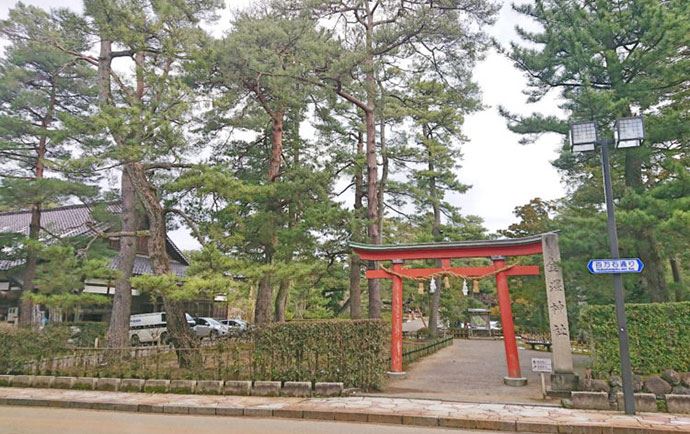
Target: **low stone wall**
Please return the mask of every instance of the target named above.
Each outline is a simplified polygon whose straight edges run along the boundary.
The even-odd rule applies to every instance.
[[[666,410],[670,413],[686,414],[690,414],[690,395],[667,394],[662,397],[658,397],[651,393],[634,393],[635,407],[635,411],[646,413]],[[624,410],[624,399],[622,393],[617,393],[613,400],[607,392],[593,392],[581,391],[572,393],[570,400],[564,400],[564,406],[577,409],[600,410]]]
[[[344,386],[341,382],[313,382],[247,381],[230,380],[226,381],[200,380],[132,379],[80,377],[63,377],[20,375],[0,375],[0,387],[26,387],[113,391],[159,393],[230,395],[277,396],[304,397],[318,396],[325,397],[339,396],[343,394]]]
[[[643,378],[638,375],[633,375],[633,387],[636,410],[642,412],[655,412],[667,408],[669,412],[682,413],[690,413],[690,372],[678,372],[668,369],[658,375],[654,375]],[[617,375],[610,375],[608,379],[596,379],[586,378],[581,381],[580,386],[581,392],[573,392],[570,402],[574,408],[583,409],[612,409],[623,410],[622,378]]]

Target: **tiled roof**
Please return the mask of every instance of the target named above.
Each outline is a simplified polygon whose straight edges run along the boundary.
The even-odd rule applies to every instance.
[[[150,258],[138,254],[135,258],[133,269],[133,274],[135,275],[152,274],[152,268]],[[185,275],[187,267],[186,265],[174,260],[170,260],[170,263],[172,270],[176,275],[181,277]],[[119,256],[112,258],[110,265],[110,268],[117,269],[119,264]]]
[[[98,222],[91,217],[91,206],[82,204],[46,209],[41,210],[41,226],[47,230],[49,234],[43,233],[42,237],[47,240],[57,237],[73,237],[85,235],[96,235],[94,228],[100,231],[107,231],[108,223]],[[0,233],[18,233],[28,236],[31,213],[30,209],[21,211],[0,213]],[[187,260],[177,246],[168,237],[166,244],[171,261],[172,272],[183,277],[188,264]],[[137,255],[135,261],[133,273],[136,275],[152,273],[149,257]],[[23,264],[25,260],[0,260],[0,270],[8,270]],[[120,205],[116,203],[109,203],[106,210],[114,215],[120,212]],[[116,268],[118,261],[117,257],[111,261],[111,267]]]
[[[41,211],[41,226],[47,230],[50,234],[60,237],[72,237],[89,234],[95,234],[94,230],[89,227],[92,225],[99,230],[106,230],[108,225],[102,222],[98,222],[91,217],[91,208],[86,205],[72,205],[57,208],[45,209]],[[0,232],[8,232],[28,235],[31,216],[31,211],[25,209],[24,211],[0,213]],[[119,205],[112,204],[108,206],[108,211],[115,213],[119,212]],[[47,233],[43,236],[49,236]]]

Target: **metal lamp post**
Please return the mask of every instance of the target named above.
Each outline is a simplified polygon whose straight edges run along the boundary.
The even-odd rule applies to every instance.
[[[607,222],[611,256],[614,260],[619,259],[619,249],[614,207],[609,158],[609,146],[614,144],[616,148],[630,148],[639,146],[644,137],[644,129],[642,117],[630,117],[616,120],[613,140],[600,138],[595,122],[579,122],[570,125],[570,140],[572,152],[586,152],[595,151],[598,146],[601,150],[601,161],[604,183],[605,197],[608,221]],[[615,297],[615,306],[618,330],[625,413],[629,415],[635,415],[635,405],[633,391],[631,362],[630,358],[627,325],[624,303],[624,293],[621,273],[614,273],[613,278]]]

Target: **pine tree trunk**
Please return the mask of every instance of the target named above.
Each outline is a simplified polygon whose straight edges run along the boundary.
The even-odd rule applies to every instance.
[[[268,274],[264,274],[261,278],[257,290],[257,295],[255,309],[255,324],[260,325],[268,324],[271,319],[271,314],[270,309],[272,298],[271,276]]]
[[[668,290],[665,278],[665,270],[663,266],[663,262],[659,252],[658,244],[653,233],[653,228],[647,228],[637,233],[640,258],[645,265],[645,272],[643,276],[646,288],[652,302],[664,302],[668,301]]]
[[[433,214],[432,235],[435,242],[442,241],[441,226],[441,220],[440,199],[438,190],[436,184],[436,176],[431,176],[429,182],[429,197],[431,198]],[[440,277],[436,279],[436,291],[431,296],[430,305],[429,330],[432,337],[436,337],[438,333],[439,312],[442,287],[442,280]],[[433,160],[434,156],[429,146],[427,146],[428,169],[430,173],[434,173],[435,167]],[[424,134],[427,139],[431,139],[431,132],[426,128],[424,128]],[[437,258],[435,266],[442,267],[442,261]]]
[[[272,183],[279,179],[282,160],[283,142],[284,112],[280,111],[270,113],[272,120],[272,146],[268,174],[268,181]],[[259,325],[268,324],[271,320],[271,308],[273,295],[271,277],[269,274],[265,274],[260,280],[257,291],[257,295],[255,307],[255,324]],[[265,246],[265,257],[266,263],[270,264],[273,259],[273,254],[277,241],[277,227],[270,227],[271,237],[270,245]],[[269,210],[276,213],[281,212],[274,202],[269,205]]]
[[[115,287],[111,314],[107,336],[107,348],[124,348],[129,346],[129,333],[132,297],[132,291],[130,282],[137,249],[137,237],[132,236],[120,237],[118,269],[121,273],[115,283]],[[121,181],[121,219],[123,232],[134,232],[141,229],[136,208],[136,194],[127,172],[123,170]]]
[[[376,128],[375,115],[377,94],[376,89],[376,78],[374,56],[374,18],[372,10],[367,10],[366,42],[367,55],[364,62],[365,74],[365,86],[367,105],[365,112],[366,140],[367,182],[367,203],[368,235],[370,244],[380,244],[380,238],[378,220],[379,211],[378,194],[378,166],[376,154]],[[381,317],[381,299],[380,282],[376,279],[368,279],[369,301],[369,318],[377,319]],[[376,269],[377,265],[375,261],[369,261],[369,269]]]
[[[47,134],[48,127],[52,123],[56,101],[56,91],[54,79],[51,79],[51,90],[49,103],[46,109],[46,113],[41,122],[41,127],[43,134],[39,141],[36,151],[36,156],[34,170],[34,175],[36,180],[44,178],[44,161],[46,154]],[[33,292],[38,259],[38,252],[35,246],[30,244],[27,249],[27,253],[22,285],[23,294],[27,295]],[[29,229],[29,239],[31,243],[35,243],[39,241],[41,226],[41,202],[32,203],[31,214],[31,219]],[[23,298],[20,303],[19,322],[20,326],[30,326],[34,324],[33,311],[33,304],[29,299]]]
[[[272,146],[268,174],[268,181],[272,183],[279,179],[282,160],[283,144],[284,114],[281,112],[276,112],[272,114]],[[255,320],[256,325],[266,324],[271,321],[271,309],[273,294],[272,279],[270,275],[264,275],[260,281],[257,293]],[[266,259],[267,263],[272,263],[277,241],[277,228],[274,226],[269,228],[271,235],[270,245],[265,249],[267,250]],[[269,206],[269,210],[277,214],[280,210],[273,201]],[[269,224],[274,225],[275,220],[271,219]]]
[[[378,171],[376,154],[374,113],[373,110],[369,110],[365,113],[367,134],[367,144],[366,148],[367,160],[367,221],[369,242],[372,244],[380,244],[379,228],[378,221],[378,191],[377,187],[378,181]],[[378,279],[368,279],[369,303],[369,318],[376,319],[381,318],[381,304],[380,283]],[[376,269],[377,265],[375,261],[369,261],[369,269]]]
[[[147,214],[149,231],[148,252],[154,275],[167,275],[172,273],[166,246],[167,238],[165,219],[165,212],[158,197],[156,188],[148,179],[142,163],[132,163],[125,166],[135,191]],[[199,353],[193,349],[197,347],[198,343],[187,324],[183,303],[164,296],[163,301],[166,313],[167,331],[172,342],[176,349],[178,362],[180,368],[187,368],[201,365],[201,358]]]
[[[24,272],[23,273],[23,280],[22,291],[24,295],[20,301],[19,318],[19,325],[28,327],[33,325],[33,304],[31,300],[25,296],[33,292],[37,266],[38,257],[38,253],[34,245],[30,244],[27,249],[27,253]],[[38,241],[40,233],[41,209],[40,203],[34,203],[31,209],[31,217],[29,229],[29,240],[33,243]]]
[[[106,338],[108,348],[122,348],[129,346],[129,320],[131,312],[131,287],[129,279],[131,278],[137,249],[137,237],[122,237],[120,241],[118,269],[120,276],[115,283],[115,290],[110,320]],[[112,57],[112,41],[104,37],[100,42],[100,47],[98,64],[99,94],[99,102],[103,108],[112,105],[111,92],[111,82],[110,78]],[[127,171],[123,169],[121,183],[121,215],[123,231],[135,231],[140,229],[136,208],[136,194]]]
[[[275,302],[275,316],[274,318],[275,322],[285,322],[286,318],[286,311],[289,292],[290,286],[290,282],[286,279],[280,280],[280,282]]]
[[[638,253],[645,266],[645,272],[641,275],[650,298],[654,302],[663,302],[668,300],[668,290],[667,283],[665,279],[665,271],[659,245],[653,232],[652,228],[644,228],[643,230],[637,231],[633,234],[637,241],[637,247]],[[642,163],[640,158],[638,149],[625,150],[625,180],[626,186],[639,192],[644,189],[644,185],[642,177]]]
[[[676,257],[671,257],[669,261],[670,261],[670,265],[675,289],[675,301],[678,302],[682,301],[683,297],[682,284],[682,280],[680,268],[680,260]]]
[[[382,174],[379,183],[377,187],[378,191],[377,196],[378,210],[377,214],[378,236],[377,243],[382,244],[384,217],[384,198],[389,172],[389,159],[387,153],[385,131],[385,121],[380,121],[380,152],[382,159]],[[384,110],[382,106],[380,110]]]
[[[358,130],[358,135],[355,170],[354,181],[355,190],[353,218],[352,232],[352,236],[355,241],[361,240],[361,230],[360,221],[362,217],[364,191],[362,169],[359,163],[364,153],[363,133]],[[350,295],[349,302],[351,319],[357,319],[361,318],[361,261],[358,255],[350,254]]]

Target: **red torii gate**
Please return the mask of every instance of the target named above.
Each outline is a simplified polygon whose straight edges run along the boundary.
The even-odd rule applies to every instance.
[[[377,261],[392,261],[392,269],[372,269],[365,272],[368,279],[392,279],[392,289],[391,374],[402,374],[402,332],[403,278],[430,278],[444,274],[451,275],[459,275],[476,278],[496,274],[497,295],[503,330],[508,375],[503,379],[507,385],[525,385],[527,380],[521,375],[508,283],[508,276],[533,275],[540,275],[540,267],[535,265],[516,265],[506,267],[505,257],[541,254],[554,243],[548,239],[555,239],[557,257],[549,258],[548,269],[558,275],[546,275],[547,280],[549,304],[554,300],[554,305],[564,311],[564,304],[555,301],[565,301],[564,294],[557,294],[558,289],[563,290],[560,274],[560,254],[557,250],[557,234],[546,234],[537,236],[515,239],[389,245],[374,245],[355,243],[349,243],[353,250],[362,260]],[[549,306],[552,335],[562,345],[564,336],[567,343],[568,356],[562,355],[560,362],[556,360],[556,349],[554,345],[554,359],[558,373],[559,366],[563,373],[572,374],[572,362],[567,324],[567,313],[565,313],[565,334],[561,333],[564,323],[554,323],[558,312],[553,315]],[[451,267],[450,260],[454,258],[469,258],[472,257],[489,257],[493,262],[492,266],[476,267]],[[403,267],[404,260],[441,259],[441,267],[407,269]],[[544,260],[547,265],[546,254]]]

